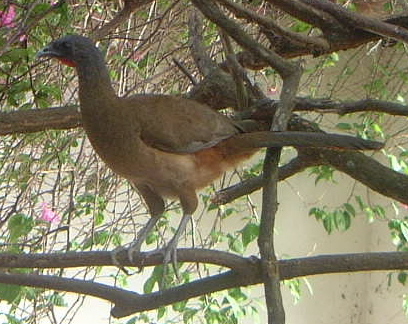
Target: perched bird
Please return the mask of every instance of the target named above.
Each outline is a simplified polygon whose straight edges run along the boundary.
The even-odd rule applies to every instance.
[[[139,233],[137,239],[130,249],[131,254],[139,250],[147,235],[154,227],[165,207],[164,197],[179,198],[183,212],[183,217],[175,234],[167,246],[165,256],[165,262],[170,260],[177,246],[177,241],[184,231],[191,216],[197,207],[198,201],[196,191],[206,186],[219,177],[228,169],[250,156],[261,147],[301,146],[320,147],[339,147],[347,149],[377,149],[381,147],[381,143],[354,138],[350,136],[318,133],[286,132],[262,132],[246,133],[227,117],[196,101],[175,96],[148,94],[140,94],[125,98],[118,97],[113,89],[103,55],[90,39],[79,35],[68,35],[52,42],[38,53],[38,57],[52,57],[71,67],[75,67],[79,78],[79,96],[83,125],[93,147],[102,160],[115,172],[132,182],[144,200],[151,215],[151,219]]]

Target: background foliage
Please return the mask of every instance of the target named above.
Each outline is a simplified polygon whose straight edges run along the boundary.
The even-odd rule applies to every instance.
[[[107,169],[95,155],[81,128],[0,137],[0,246],[2,252],[27,253],[105,250],[118,247],[133,240],[134,235],[149,217],[134,189]],[[38,50],[61,35],[72,33],[87,35],[114,17],[121,7],[117,1],[80,1],[58,2],[17,0],[3,2],[0,7],[0,110],[4,112],[77,104],[77,85],[74,70],[49,61],[40,63],[35,57]],[[199,81],[200,76],[189,53],[188,19],[191,9],[190,1],[156,1],[134,13],[128,21],[100,42],[100,47],[106,54],[114,86],[120,96],[135,93],[185,93],[192,88],[191,82],[175,63],[174,59],[181,64]],[[407,55],[405,45],[399,43],[391,47],[371,43],[349,53],[341,52],[307,60],[300,95],[305,96],[346,100],[372,98],[404,103],[407,96],[408,65],[401,62]],[[205,247],[215,247],[244,254],[257,237],[259,222],[256,208],[250,197],[240,199],[234,204],[215,206],[209,199],[214,190],[260,172],[260,165],[255,163],[226,176],[216,184],[202,193],[202,207],[196,218],[194,245]],[[259,306],[247,289],[236,289],[176,305],[133,317],[126,323],[161,321],[191,323],[195,315],[200,314],[206,323],[237,323],[244,317],[256,318]],[[377,113],[364,113],[340,119],[318,113],[303,113],[305,117],[323,125],[330,131],[343,131],[363,137],[387,140],[382,158],[394,170],[408,175],[407,124],[393,117]],[[408,212],[406,206],[391,201],[394,213],[385,212],[388,207],[355,195],[351,189],[350,199],[335,206],[314,206],[310,212],[328,233],[349,229],[357,215],[366,214],[368,222],[389,221],[390,237],[399,251],[406,251],[408,244]],[[75,303],[67,305],[64,293],[0,284],[0,299],[8,302],[6,315],[8,323],[38,323],[46,320],[51,323],[69,323],[86,298],[79,295]],[[97,266],[79,270],[34,270],[41,273],[93,280],[103,278],[119,286],[127,286],[127,276],[116,269],[108,272]],[[311,25],[291,19],[261,1],[251,1],[251,9],[269,14],[295,31],[313,33]],[[271,97],[277,97],[281,87],[280,80],[273,70],[265,69],[251,73],[250,77]],[[170,214],[178,213],[178,204],[172,203],[160,224],[159,230],[150,237],[148,249],[162,246],[173,230]],[[215,61],[221,62],[225,58],[217,27],[207,21],[204,37],[208,52]],[[180,281],[187,282],[208,273],[216,273],[219,268],[191,265],[180,268]],[[331,167],[317,167],[307,170],[315,182],[326,181],[336,182],[336,174]],[[163,268],[156,267],[144,285],[144,292],[152,292],[161,282]],[[245,224],[232,233],[225,232],[223,222],[230,217],[241,217]],[[296,299],[300,296],[301,281],[295,280],[288,283]],[[264,36],[250,23],[244,27],[262,43]],[[58,320],[53,314],[56,306],[66,306],[66,315]],[[203,229],[199,225],[208,214],[212,215],[212,228]],[[165,280],[166,285],[173,285],[178,279],[170,272]],[[390,4],[389,12],[397,13],[405,8]],[[287,162],[294,153],[289,148],[285,156]],[[186,243],[191,246],[192,233],[188,233]],[[330,74],[334,67],[342,73],[336,75]],[[399,281],[406,282],[406,274],[400,274]]]

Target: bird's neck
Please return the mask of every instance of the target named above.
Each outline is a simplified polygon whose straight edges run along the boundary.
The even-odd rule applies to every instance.
[[[82,109],[96,109],[104,107],[109,107],[107,103],[117,99],[115,92],[112,86],[108,70],[101,54],[93,58],[92,61],[86,62],[82,62],[77,68],[79,80],[79,97]],[[104,103],[101,105],[98,103]]]

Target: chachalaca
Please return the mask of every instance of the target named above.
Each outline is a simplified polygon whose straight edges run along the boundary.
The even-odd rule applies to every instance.
[[[348,149],[378,149],[382,147],[381,143],[354,138],[350,136],[319,133],[287,132],[262,132],[246,133],[236,124],[227,117],[196,101],[175,96],[148,94],[140,94],[125,98],[118,97],[113,89],[103,55],[89,38],[76,35],[70,35],[54,41],[38,53],[38,57],[53,57],[65,64],[76,68],[79,79],[79,96],[83,125],[93,147],[104,162],[115,172],[132,182],[143,198],[151,214],[151,219],[139,233],[137,238],[130,250],[129,256],[140,249],[148,233],[152,230],[160,216],[164,211],[164,197],[179,198],[183,212],[183,217],[175,234],[167,246],[164,259],[167,263],[174,254],[178,241],[198,203],[196,191],[206,186],[223,174],[223,172],[249,157],[261,147],[280,147],[284,146],[305,147],[330,147]]]

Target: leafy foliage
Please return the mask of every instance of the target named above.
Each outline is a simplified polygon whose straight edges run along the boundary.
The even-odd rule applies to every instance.
[[[149,216],[132,187],[110,172],[96,157],[81,130],[64,130],[0,137],[0,244],[2,252],[25,253],[39,253],[111,249],[130,242]],[[0,10],[7,13],[7,22],[2,18],[0,28],[0,104],[1,112],[77,104],[76,79],[72,70],[50,62],[37,62],[35,53],[52,39],[67,33],[88,34],[110,19],[118,9],[118,3],[111,1],[75,1],[54,3],[37,1],[17,0],[0,4]],[[199,74],[187,50],[189,37],[186,27],[190,2],[157,1],[147,10],[141,10],[109,37],[109,41],[103,40],[100,46],[107,55],[114,85],[118,93],[125,96],[137,92],[185,93],[190,89],[190,81],[170,61],[176,57],[198,80]],[[305,67],[307,73],[302,81],[302,95],[346,99],[368,97],[401,102],[407,95],[408,68],[390,64],[384,57],[404,58],[405,50],[401,45],[390,48],[359,48],[348,58],[341,52],[308,61]],[[250,200],[242,199],[235,205],[217,206],[211,203],[211,190],[201,195],[203,211],[198,217],[196,230],[187,235],[188,242],[195,241],[199,246],[220,248],[244,255],[249,253],[258,236],[259,226],[256,210]],[[244,318],[259,321],[259,307],[248,289],[234,289],[229,291],[200,298],[132,317],[126,323],[177,322],[193,323],[198,317],[207,323],[242,323]],[[322,224],[327,233],[349,230],[358,212],[365,213],[369,222],[387,219],[393,240],[398,250],[406,252],[408,245],[408,218],[403,206],[395,207],[395,218],[382,205],[365,202],[361,196],[355,195],[356,205],[346,202],[335,208],[325,207],[312,207],[309,214]],[[406,132],[406,126],[388,135],[387,130],[393,122],[391,118],[372,113],[366,113],[352,119],[335,120],[319,114],[307,114],[329,128],[359,135],[364,138],[395,138],[395,149],[385,153],[391,167],[397,171],[408,175],[408,155],[403,138],[394,135]],[[9,323],[33,323],[45,319],[54,307],[66,307],[65,294],[30,288],[0,284],[0,299],[8,302],[9,312],[4,315]],[[143,285],[144,292],[152,292],[162,285],[169,287],[176,284],[189,282],[202,274],[219,273],[220,269],[179,264],[178,277],[173,269],[165,271],[162,266],[154,268]],[[174,229],[170,220],[178,216],[175,204],[170,204],[156,231],[148,239],[148,246],[162,246]],[[216,24],[207,23],[204,35],[204,44],[215,61],[222,61],[222,47]],[[279,92],[281,85],[273,69],[251,73],[251,79],[267,88]],[[315,184],[325,179],[336,185],[334,168],[324,165],[308,169],[315,178]],[[96,280],[107,275],[100,268],[90,267],[84,271],[70,272],[69,276],[91,280]],[[61,216],[60,224],[41,219],[42,203],[46,203],[51,210]],[[289,24],[290,30],[305,34],[314,32],[309,24],[293,19]],[[238,178],[247,178],[261,173],[261,162],[245,168]],[[301,295],[301,281],[296,280],[285,282],[297,300]],[[211,229],[207,232],[199,226],[204,215],[213,219]],[[110,274],[120,287],[130,285],[124,276]],[[62,269],[36,272],[62,276],[69,273]],[[353,87],[355,75],[365,75],[358,90]],[[216,185],[223,187],[237,179],[227,176]],[[250,26],[246,29],[263,41],[261,33]],[[265,10],[263,1],[251,1],[258,10]],[[369,72],[360,64],[363,59],[371,60]],[[66,313],[79,310],[83,303],[77,302]],[[232,231],[226,231],[225,226],[229,221],[237,225]],[[270,12],[278,20],[287,21],[288,17]],[[342,73],[333,76],[329,72],[338,67]],[[239,211],[245,215],[240,223],[236,221]],[[177,314],[175,321],[168,319],[168,314]],[[403,272],[399,278],[402,283],[406,280]],[[10,3],[16,6],[10,12]],[[63,323],[71,321],[68,315]]]
[[[314,207],[309,211],[309,215],[315,216],[316,220],[321,221],[326,231],[330,234],[335,230],[345,231],[349,229],[351,225],[352,218],[356,217],[355,216],[355,210],[353,206],[348,203],[344,203],[342,206],[330,212],[327,207],[322,208]]]

